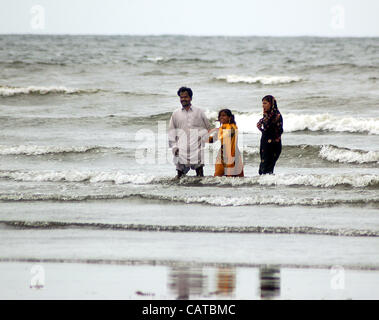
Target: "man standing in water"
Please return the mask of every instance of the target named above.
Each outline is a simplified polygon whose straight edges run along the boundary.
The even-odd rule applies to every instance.
[[[180,97],[180,102],[183,107],[174,111],[170,120],[168,137],[169,139],[169,146],[172,150],[174,157],[174,162],[176,166],[177,174],[176,178],[180,178],[183,176],[191,169],[196,170],[196,176],[203,176],[204,158],[203,150],[205,141],[208,137],[208,132],[210,128],[209,122],[204,113],[201,109],[194,107],[191,103],[193,94],[191,89],[186,87],[181,87],[176,94]]]

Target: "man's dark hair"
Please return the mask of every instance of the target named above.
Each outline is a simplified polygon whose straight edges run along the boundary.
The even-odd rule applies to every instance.
[[[177,94],[179,97],[182,92],[187,92],[191,99],[192,99],[193,93],[191,89],[187,87],[181,87],[181,89],[180,87],[177,93]]]

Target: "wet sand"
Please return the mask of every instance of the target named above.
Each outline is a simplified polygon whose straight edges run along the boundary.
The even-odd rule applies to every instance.
[[[36,300],[45,299],[53,300],[58,299],[64,300],[69,299],[125,299],[130,300],[145,299],[149,300],[202,299],[243,300],[278,299],[282,300],[301,299],[319,300],[324,299],[343,300],[348,299],[361,300],[379,300],[379,270],[364,270],[346,269],[336,266],[332,268],[295,268],[265,265],[253,267],[236,267],[228,264],[210,265],[203,264],[193,265],[172,262],[160,265],[150,265],[142,264],[134,265],[127,261],[118,264],[104,263],[63,263],[31,261],[27,262],[0,262],[0,299],[4,300],[13,299],[21,300],[28,299]]]

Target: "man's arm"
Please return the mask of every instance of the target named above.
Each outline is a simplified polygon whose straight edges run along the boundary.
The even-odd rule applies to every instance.
[[[177,134],[176,129],[175,118],[174,113],[171,117],[168,130],[168,137],[169,147],[172,148],[173,153],[175,154],[175,153],[178,148],[177,143]]]
[[[201,116],[204,124],[204,128],[208,129],[207,130],[208,132],[211,128],[211,126],[208,119],[203,111],[201,111]]]

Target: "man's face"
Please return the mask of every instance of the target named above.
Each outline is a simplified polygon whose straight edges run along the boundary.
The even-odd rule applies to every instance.
[[[183,107],[189,107],[191,104],[191,100],[192,100],[187,91],[185,91],[180,93],[180,102]]]

